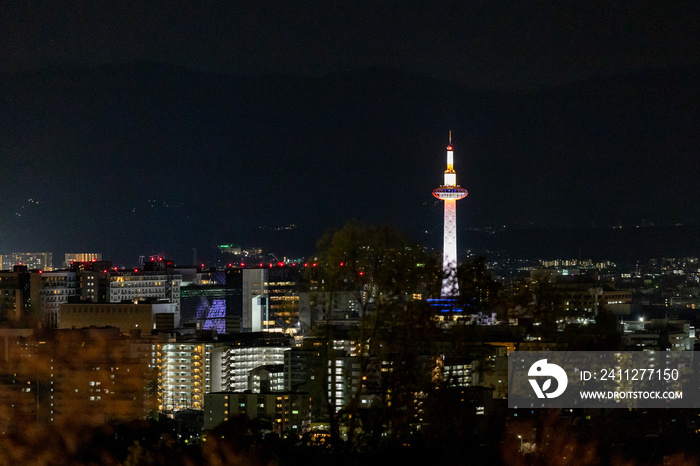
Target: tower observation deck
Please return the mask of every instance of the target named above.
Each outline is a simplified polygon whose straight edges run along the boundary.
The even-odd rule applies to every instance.
[[[440,186],[432,191],[433,196],[444,201],[444,226],[443,249],[443,268],[444,276],[442,284],[441,293],[441,298],[449,298],[458,296],[459,292],[457,280],[455,275],[457,264],[457,242],[456,219],[456,201],[465,198],[468,194],[467,190],[456,184],[456,174],[454,167],[453,148],[451,144],[451,131],[447,148],[447,168],[444,174],[444,184]]]

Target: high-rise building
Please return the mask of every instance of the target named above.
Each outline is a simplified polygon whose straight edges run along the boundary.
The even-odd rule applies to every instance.
[[[12,271],[0,271],[0,321],[28,322],[40,320],[40,316],[38,306],[39,298],[38,293],[39,287],[38,280],[39,274],[33,274],[27,271],[26,266],[14,266]]]
[[[107,274],[109,282],[108,300],[112,303],[118,303],[124,301],[139,301],[148,298],[164,299],[177,305],[177,311],[180,312],[180,288],[181,278],[180,274],[169,271],[135,271],[129,271],[111,272]]]
[[[53,270],[53,254],[49,252],[25,253],[20,252],[10,253],[11,254],[2,255],[2,270],[11,270],[16,265],[24,265],[30,270],[40,270],[49,271]]]
[[[250,372],[261,366],[284,364],[284,352],[289,350],[288,339],[281,334],[261,333],[247,333],[229,334],[226,339],[193,340],[187,335],[180,336],[161,334],[162,339],[157,352],[159,409],[163,412],[170,413],[187,409],[202,409],[203,397],[206,393],[221,391],[246,391],[249,386]],[[281,390],[284,385],[284,369],[280,369],[276,377],[275,388]]]
[[[74,262],[85,262],[102,261],[102,253],[66,253],[64,256],[64,262],[63,267],[68,268]]]
[[[183,279],[181,289],[181,314],[183,324],[189,324],[196,323],[196,328],[204,330],[212,330],[219,334],[240,332],[241,328],[242,302],[242,280],[243,270],[239,268],[228,268],[223,271],[190,274],[188,269],[176,269],[177,272],[183,273]]]
[[[265,290],[265,284],[267,281],[267,270],[262,268],[248,268],[243,269],[242,282],[242,327],[243,331],[252,331],[253,327],[253,319],[255,299],[263,294]]]
[[[159,410],[163,412],[171,412],[186,409],[203,409],[203,395],[211,390],[210,381],[211,374],[210,355],[213,344],[202,342],[179,342],[174,340],[159,345],[158,358],[158,398]]]
[[[38,357],[36,361],[25,361],[34,364],[35,378],[40,385],[37,401],[39,421],[61,425],[102,425],[109,421],[130,421],[144,418],[153,406],[154,398],[147,388],[152,385],[151,361],[154,357],[152,346],[141,339],[123,336],[115,328],[90,328],[84,329],[53,330],[43,335],[37,343]]]
[[[35,272],[31,275],[38,275],[41,281],[40,296],[40,314],[44,325],[48,328],[59,328],[59,306],[66,303],[73,297],[78,296],[79,292],[79,281],[76,273],[72,271],[54,271],[41,273]]]
[[[284,353],[291,348],[280,341],[279,343],[261,342],[254,346],[229,346],[216,348],[212,355],[212,364],[221,368],[220,387],[214,386],[214,390],[244,391],[248,389],[248,380],[249,372],[260,366],[284,364]]]
[[[454,169],[453,148],[451,144],[451,131],[447,148],[447,168],[444,174],[444,183],[439,187],[433,190],[432,195],[444,202],[443,271],[444,275],[441,291],[441,298],[447,298],[456,297],[459,293],[457,280],[455,275],[457,263],[457,242],[456,219],[456,201],[465,198],[468,193],[466,189],[460,187],[456,182],[456,173]]]
[[[301,272],[299,268],[292,266],[283,266],[279,262],[277,266],[243,269],[242,284],[242,331],[253,331],[257,330],[292,334],[296,332],[296,325],[299,320],[299,282]],[[261,321],[263,314],[267,320]]]

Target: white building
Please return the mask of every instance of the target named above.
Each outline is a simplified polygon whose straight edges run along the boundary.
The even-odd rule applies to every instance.
[[[219,380],[213,380],[213,391],[243,391],[248,389],[249,372],[261,366],[284,364],[284,353],[291,348],[287,346],[246,346],[242,347],[228,346],[214,348],[212,355],[212,365],[220,367],[221,375]]]
[[[117,272],[108,274],[109,284],[108,297],[108,301],[112,303],[118,303],[124,301],[137,301],[149,298],[164,299],[176,304],[179,313],[180,307],[180,295],[181,275],[156,272]]]

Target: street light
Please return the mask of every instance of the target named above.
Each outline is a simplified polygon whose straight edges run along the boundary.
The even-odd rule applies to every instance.
[[[520,450],[518,451],[522,452],[523,448],[523,444],[522,435],[517,435],[518,439],[519,437],[520,443]]]

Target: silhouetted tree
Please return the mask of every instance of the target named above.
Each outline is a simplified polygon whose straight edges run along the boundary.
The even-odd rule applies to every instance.
[[[351,294],[359,310],[359,325],[354,338],[358,346],[356,350],[360,382],[346,410],[348,414],[348,439],[353,442],[359,418],[360,401],[364,393],[370,366],[386,361],[392,364],[390,378],[397,387],[404,383],[403,374],[411,372],[415,375],[415,357],[407,354],[419,347],[415,343],[430,324],[429,314],[424,306],[418,306],[414,301],[414,294],[427,295],[435,292],[438,275],[437,260],[402,234],[388,227],[377,228],[350,222],[341,229],[324,235],[318,243],[317,256],[318,267],[312,268],[309,277],[311,290],[331,294],[341,292]],[[328,412],[333,438],[337,437],[337,420],[335,414],[335,407],[328,403]],[[328,328],[324,335],[327,340],[326,350],[330,352],[332,335]],[[401,391],[392,391],[392,396],[396,396],[393,407],[397,406]],[[328,380],[323,379],[323,386],[327,386]]]

